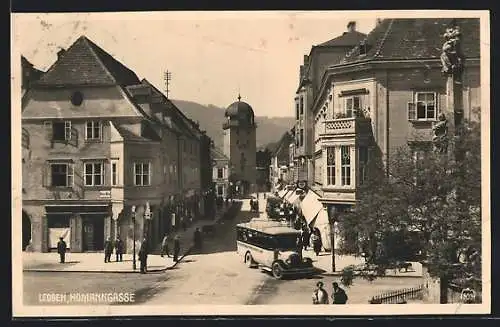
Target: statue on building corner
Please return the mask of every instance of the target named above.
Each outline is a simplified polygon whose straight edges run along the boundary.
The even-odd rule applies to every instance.
[[[441,57],[442,69],[442,73],[448,75],[460,75],[463,70],[463,65],[464,57],[461,48],[461,32],[459,27],[454,23],[447,28],[445,34],[444,32],[445,43],[443,44]]]
[[[446,153],[448,146],[448,129],[446,116],[442,112],[439,116],[439,120],[432,128],[434,134],[432,140],[434,146],[434,150],[438,153]]]

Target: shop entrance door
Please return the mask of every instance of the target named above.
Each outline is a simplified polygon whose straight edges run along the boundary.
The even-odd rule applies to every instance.
[[[85,252],[102,251],[104,247],[104,217],[82,217],[83,221],[83,251]]]

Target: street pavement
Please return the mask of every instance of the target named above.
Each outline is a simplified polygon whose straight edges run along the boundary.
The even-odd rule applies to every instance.
[[[249,268],[243,263],[243,259],[236,254],[236,240],[235,225],[240,222],[245,222],[258,215],[250,212],[249,200],[245,198],[240,212],[233,219],[222,220],[217,224],[215,235],[205,237],[202,250],[188,255],[171,270],[143,275],[137,274],[126,274],[61,272],[57,274],[41,272],[24,272],[24,301],[26,305],[47,304],[39,302],[39,294],[45,292],[65,293],[74,292],[134,292],[136,304],[161,305],[210,305],[223,304],[227,305],[250,304],[311,304],[311,296],[317,281],[322,279],[327,289],[331,293],[331,283],[339,278],[335,276],[319,275],[307,278],[276,280],[268,274],[257,269]],[[356,278],[351,288],[345,288],[348,295],[350,304],[366,304],[371,297],[386,291],[418,286],[421,282],[421,278],[411,277],[407,278],[391,277],[384,277],[371,282]],[[260,202],[260,210],[264,212],[265,202]]]

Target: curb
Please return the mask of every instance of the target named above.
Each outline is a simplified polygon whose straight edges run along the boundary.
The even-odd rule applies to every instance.
[[[377,279],[380,278],[422,278],[424,277],[420,276],[402,275],[386,275],[382,276],[378,276],[376,277]],[[320,275],[325,276],[337,277],[341,277],[343,273],[339,272],[333,272],[335,273],[329,272],[325,272],[320,274]],[[356,276],[354,277],[358,277],[360,276]],[[320,269],[322,268],[317,268]]]
[[[120,271],[114,270],[109,271],[97,270],[93,271],[85,270],[66,270],[44,269],[39,269],[35,268],[33,269],[27,268],[29,269],[23,269],[23,272],[44,272],[67,273],[99,273],[122,274],[140,274],[140,270],[132,271],[128,270],[124,271]],[[171,265],[164,268],[151,270],[146,271],[149,273],[153,273],[164,272],[172,269],[186,257],[191,251],[193,247],[190,247],[178,260],[178,261]]]
[[[94,271],[84,270],[66,270],[44,269],[31,268],[24,269],[23,267],[23,272],[43,272],[66,273],[98,273],[105,274],[103,273],[116,274],[140,274],[140,270],[132,271],[106,271],[98,270]],[[191,253],[193,246],[190,246],[186,252],[178,259],[178,261],[171,265],[164,268],[151,270],[146,271],[149,273],[156,273],[163,272],[174,269],[183,259]],[[217,224],[223,217],[226,212],[223,212],[218,218],[214,220],[214,224]]]

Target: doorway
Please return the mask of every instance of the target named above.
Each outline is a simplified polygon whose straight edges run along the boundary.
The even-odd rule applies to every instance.
[[[82,232],[83,236],[82,249],[84,252],[88,252],[101,251],[104,249],[104,216],[96,216],[94,215],[90,216],[86,216],[82,215]]]
[[[31,236],[32,232],[31,228],[31,221],[29,216],[23,209],[22,214],[22,250],[25,251],[31,240]]]

